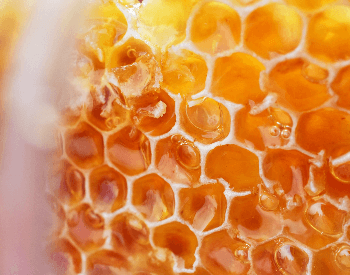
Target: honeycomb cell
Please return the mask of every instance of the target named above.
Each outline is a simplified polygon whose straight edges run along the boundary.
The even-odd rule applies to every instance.
[[[309,157],[298,151],[294,150],[284,150],[279,149],[275,150],[268,150],[262,165],[264,176],[275,183],[274,188],[277,193],[285,195],[285,201],[281,207],[286,207],[299,206],[305,196],[304,191],[304,187],[307,185],[309,177],[309,169],[310,165],[309,161]]]
[[[107,141],[107,145],[108,155],[112,163],[119,169],[124,173],[128,175],[135,175],[140,173],[146,170],[150,164],[151,160],[151,150],[149,141],[147,137],[139,130],[133,126],[127,126],[115,134],[114,134],[109,137]]]
[[[238,13],[232,8],[225,4],[217,2],[210,2],[204,4],[196,13],[192,23],[190,34],[190,38],[199,50],[207,53],[214,54],[233,49],[240,43],[241,21]]]
[[[157,0],[152,0],[147,2],[147,4],[140,9],[138,16],[138,23],[137,21],[138,32],[143,38],[151,42],[154,46],[162,48],[163,47],[169,47],[182,41],[186,35],[186,24],[193,7],[199,0],[192,0],[188,1],[180,0],[169,1]]]
[[[208,69],[205,60],[199,55],[187,50],[183,50],[178,53],[171,51],[167,51],[162,57],[161,67],[162,71],[163,78],[162,87],[168,90],[172,93],[187,96],[195,94],[201,91],[205,88],[205,84],[207,76]]]
[[[127,192],[127,184],[126,180],[123,175],[106,165],[100,167],[93,170],[89,176],[89,180],[90,196],[93,202],[94,209],[97,211],[106,212],[113,212],[124,206],[126,202]]]
[[[102,164],[104,160],[104,146],[103,139],[102,135],[98,132],[92,127],[84,122],[82,122],[73,129],[66,130],[65,137],[65,146],[66,152],[68,156],[75,164],[81,168],[85,169],[89,169]]]
[[[295,132],[297,142],[303,149],[316,154],[323,150],[325,150],[326,155],[330,154],[336,148],[350,146],[350,116],[348,113],[332,108],[324,108],[311,112],[302,114],[299,119]]]
[[[58,274],[67,275],[80,273],[82,270],[82,261],[80,253],[68,240],[64,239],[57,239],[48,245],[47,250],[51,266],[51,269],[54,274]]]
[[[127,271],[131,269],[130,267],[131,265],[127,259],[119,254],[113,251],[109,250],[100,250],[88,256],[87,261],[87,275],[104,275],[123,274],[127,274]]]
[[[150,174],[136,180],[133,185],[133,193],[132,202],[138,211],[143,214],[144,217],[150,221],[154,222],[158,221],[163,220],[173,215],[175,206],[175,200],[173,191],[170,185],[164,180],[156,174]]]
[[[249,151],[236,145],[230,144],[226,145],[218,146],[209,152],[207,156],[205,169],[207,177],[214,179],[218,179],[222,178],[229,183],[231,189],[238,192],[245,191],[249,191],[257,187],[260,182],[262,181],[259,174],[259,161],[256,155]]]
[[[217,227],[221,226],[225,219],[225,215],[227,204],[224,194],[225,188],[221,184],[217,183],[215,184],[210,184],[201,186],[197,188],[185,188],[181,189],[179,194],[180,212],[180,216],[191,224],[194,229],[201,231],[205,231],[213,229]]]
[[[262,241],[277,235],[282,229],[282,225],[280,221],[281,218],[279,213],[273,204],[277,204],[273,200],[274,196],[270,196],[266,193],[265,196],[269,196],[269,198],[263,197],[259,198],[259,194],[253,194],[245,196],[241,196],[233,198],[230,208],[229,221],[235,233],[236,233],[243,237],[258,241]],[[266,201],[268,198],[271,201]]]
[[[265,68],[263,64],[253,57],[244,53],[235,53],[230,56],[218,58],[215,63],[214,72],[212,78],[212,82],[210,90],[213,95],[218,96],[235,103],[247,105],[250,100],[256,103],[262,101],[266,95],[266,93],[260,89],[259,80],[260,74]]]
[[[226,231],[218,231],[207,236],[203,239],[201,247],[199,253],[203,264],[205,268],[211,272],[212,274],[233,275],[247,274],[250,268],[250,263],[248,259],[248,250],[250,245],[241,240],[236,238],[232,238]]]
[[[67,224],[69,229],[69,233],[70,237],[74,240],[77,245],[84,250],[89,251],[93,250],[102,246],[106,239],[104,235],[105,223],[104,218],[95,212],[93,208],[87,204],[83,204],[71,210],[67,215]]]
[[[132,113],[134,123],[136,124],[138,128],[144,132],[146,132],[153,136],[156,136],[164,134],[172,129],[176,121],[175,110],[175,103],[173,99],[163,90],[158,93],[150,93],[140,98],[133,106],[134,110]]]
[[[207,97],[204,97],[193,100],[184,100],[180,107],[181,120],[181,124],[185,130],[187,132],[194,138],[198,141],[205,144],[209,144],[226,138],[230,131],[230,126],[231,122],[230,115],[227,108],[222,104],[213,99]]]
[[[346,213],[345,211],[339,210],[331,204],[317,198],[308,202],[307,206],[301,206],[284,213],[284,233],[292,237],[302,243],[314,249],[319,249],[337,240],[342,236],[343,232],[342,228],[345,221]]]
[[[235,118],[235,137],[240,141],[249,145],[253,144],[255,149],[260,150],[265,150],[266,147],[279,147],[287,144],[292,131],[293,121],[288,113],[278,108],[269,108],[257,114],[251,114],[251,111],[247,106],[236,113]]]
[[[108,86],[104,86],[99,93],[94,92],[93,94],[91,91],[92,97],[92,102],[90,106],[86,106],[85,111],[87,117],[90,122],[95,126],[104,131],[109,131],[114,129],[125,122],[128,118],[129,113],[124,107],[115,100],[112,99],[113,93]]]
[[[328,71],[304,59],[298,58],[284,61],[278,64],[273,68],[268,77],[270,91],[275,93],[278,95],[277,102],[280,105],[295,111],[308,111],[321,105],[327,101],[330,97],[325,80],[328,76]]]
[[[180,258],[179,263],[182,262],[184,268],[192,268],[196,258],[194,254],[197,247],[198,243],[196,236],[187,226],[179,222],[171,222],[154,228],[153,241],[155,245],[160,247],[169,249],[175,256]]]
[[[311,274],[314,275],[328,274],[333,275],[341,274],[348,275],[350,274],[350,248],[349,244],[345,243],[338,243],[340,244],[333,245],[323,250],[316,252],[314,256],[312,269]]]
[[[350,109],[350,92],[349,94],[350,86],[350,66],[345,66],[347,67],[342,68],[338,73],[331,85],[332,90],[334,91],[336,95],[338,95],[337,105],[344,108]]]
[[[115,217],[111,222],[110,226],[112,234],[111,243],[112,247],[122,255],[126,257],[133,256],[131,257],[136,257],[137,255],[147,253],[151,251],[151,247],[149,241],[149,230],[147,226],[143,221],[133,214],[127,212],[123,212]]]
[[[57,164],[57,172],[54,173],[51,181],[50,182],[50,189],[53,194],[57,195],[57,196],[61,202],[71,205],[73,205],[80,202],[85,196],[85,178],[83,174],[66,160],[63,160]]]
[[[173,135],[169,137],[161,140],[157,143],[156,148],[156,165],[159,171],[166,177],[176,182],[182,183],[186,184],[191,185],[198,182],[201,172],[201,166],[200,168],[201,161],[200,152],[198,148],[190,141],[186,139],[180,135]]]
[[[246,26],[244,37],[244,41],[247,47],[263,58],[270,59],[279,54],[283,55],[295,49],[299,44],[301,39],[303,24],[302,19],[298,13],[292,8],[282,4],[272,3],[259,8],[250,13],[245,22]]]
[[[313,56],[325,62],[335,62],[343,60],[348,60],[350,57],[350,50],[348,46],[348,42],[350,38],[350,7],[338,5],[328,8],[321,12],[314,15],[310,20],[307,31],[306,42],[307,51]]]
[[[252,257],[253,267],[254,271],[258,274],[265,275],[279,275],[283,274],[294,275],[302,275],[307,274],[307,267],[309,260],[308,254],[287,238],[280,237],[259,245],[252,250]]]

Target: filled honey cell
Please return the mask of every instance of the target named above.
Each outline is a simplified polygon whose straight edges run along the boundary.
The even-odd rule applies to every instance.
[[[259,245],[252,250],[252,256],[253,268],[256,274],[267,275],[307,275],[307,266],[310,260],[308,254],[300,248],[290,240],[284,237],[280,237]]]
[[[150,252],[151,248],[149,241],[149,230],[146,224],[139,218],[133,214],[126,212],[124,212],[114,217],[109,226],[111,230],[112,235],[111,244],[114,249],[120,254],[126,257],[135,257],[139,255]]]
[[[190,185],[197,183],[199,179],[201,173],[200,164],[201,159],[199,150],[194,144],[194,143],[186,139],[180,135],[173,135],[169,137],[159,141],[156,146],[156,166],[160,173],[166,177],[176,182],[182,183]]]
[[[347,243],[338,243],[327,248],[323,250],[316,252],[314,256],[311,274],[314,275],[321,275],[325,274],[334,275],[340,274],[349,275],[350,273],[350,245]]]
[[[213,229],[217,227],[221,226],[225,219],[225,216],[227,204],[226,198],[224,195],[225,188],[221,184],[218,183],[214,184],[210,184],[201,186],[197,188],[182,188],[179,194],[180,212],[180,216],[191,224],[194,229],[201,231],[205,231]]]
[[[136,180],[133,184],[133,192],[132,203],[140,213],[142,213],[144,217],[150,221],[154,222],[158,221],[163,220],[173,215],[175,206],[175,202],[174,193],[169,183],[156,174],[150,174]]]
[[[133,126],[127,126],[115,134],[114,134],[109,137],[107,141],[107,146],[108,154],[109,158],[114,165],[124,173],[128,175],[135,175],[140,173],[146,170],[150,164],[151,160],[151,153],[150,144],[148,138],[139,130]]]
[[[178,264],[182,265],[182,268],[192,268],[196,258],[194,254],[198,244],[197,238],[195,234],[185,225],[179,222],[171,222],[154,228],[153,239],[154,244],[160,247],[169,249],[175,256],[180,258],[182,260],[178,260]]]
[[[348,46],[348,42],[350,38],[350,7],[338,5],[328,8],[321,12],[314,15],[311,19],[308,25],[306,40],[307,51],[313,56],[325,62],[335,62],[350,59],[350,50]]]
[[[185,130],[189,134],[198,141],[203,143],[208,144],[212,143],[216,141],[223,140],[229,134],[230,130],[230,126],[231,122],[230,115],[227,108],[222,104],[213,99],[207,97],[204,97],[193,100],[184,100],[180,107],[181,120],[181,124]]]
[[[100,167],[93,170],[90,174],[89,178],[89,182],[90,196],[93,202],[94,209],[98,211],[105,212],[113,212],[124,206],[126,202],[127,192],[127,182],[123,175],[116,171],[112,168],[106,165]]]
[[[80,252],[66,239],[57,239],[48,245],[47,250],[52,272],[55,274],[69,275],[72,274],[80,273],[82,269],[82,261]]]
[[[306,206],[299,206],[291,210],[284,213],[284,234],[288,235],[311,248],[315,249],[319,249],[339,239],[343,233],[343,226],[345,222],[346,212],[338,209],[333,205],[321,199],[315,199],[309,201]]]
[[[282,231],[281,217],[278,210],[278,199],[267,193],[266,192],[265,197],[255,194],[233,198],[230,208],[229,218],[229,222],[235,233],[242,237],[243,237],[258,241],[263,241],[276,235]]]
[[[104,146],[103,139],[102,135],[98,132],[91,126],[84,122],[82,122],[74,128],[68,130],[65,134],[65,146],[66,152],[68,156],[75,164],[81,168],[85,169],[89,169],[102,164],[104,160]]]
[[[348,113],[332,108],[324,108],[311,112],[302,114],[299,119],[295,132],[297,142],[303,149],[316,154],[323,150],[324,150],[328,156],[335,148],[346,147],[350,145],[350,116]]]
[[[248,257],[248,250],[250,245],[241,240],[236,238],[232,238],[226,231],[218,231],[207,236],[203,238],[202,245],[200,249],[199,253],[203,266],[213,274],[232,275],[239,275],[248,274],[250,267],[250,263]]]
[[[235,53],[230,56],[218,58],[215,63],[214,72],[212,78],[212,82],[210,90],[213,95],[218,96],[235,103],[247,105],[251,100],[257,103],[262,101],[266,95],[266,93],[260,89],[259,80],[261,71],[265,70],[264,65],[255,58],[250,55],[243,53]]]
[[[328,76],[328,71],[304,59],[299,58],[297,59],[292,59],[284,61],[278,64],[273,68],[268,77],[269,85],[270,90],[278,95],[277,103],[281,104],[281,105],[296,111],[307,111],[320,106],[327,101],[330,97],[326,83],[326,80]]]
[[[265,150],[266,147],[280,147],[288,144],[292,131],[293,121],[288,113],[278,108],[269,108],[257,114],[251,114],[252,109],[245,107],[236,113],[235,118],[235,137],[240,141],[248,145],[253,144],[255,149],[260,150]]]
[[[256,188],[262,181],[259,174],[259,161],[256,155],[248,150],[232,144],[229,144],[216,147],[208,153],[206,161],[205,172],[208,177],[214,179],[218,179],[222,178],[229,183],[231,189],[238,192],[245,191],[249,191]]]
[[[54,173],[52,178],[50,182],[50,189],[59,199],[61,201],[66,204],[73,205],[80,202],[84,198],[85,194],[85,177],[82,172],[77,169],[66,160],[63,160],[57,164],[57,172]]]
[[[104,244],[106,239],[104,234],[105,224],[103,217],[96,213],[92,207],[87,204],[83,204],[71,210],[67,215],[67,223],[69,230],[69,235],[82,250],[90,251],[100,247]]]
[[[247,47],[263,58],[270,59],[279,54],[285,54],[295,49],[299,45],[301,38],[303,25],[302,20],[298,13],[293,8],[277,3],[273,3],[259,8],[250,13],[246,20],[246,27],[244,35],[244,41]]]
[[[346,66],[341,69],[338,73],[331,85],[332,90],[333,90],[338,97],[337,104],[339,106],[345,108],[350,109],[350,91],[349,93],[350,87],[350,66]]]
[[[285,1],[287,4],[295,6],[301,10],[309,12],[317,11],[317,10],[322,8],[323,7],[332,3],[336,2],[336,0],[310,0],[306,1],[302,0],[285,0]]]
[[[87,261],[87,275],[103,275],[122,274],[130,269],[131,265],[129,261],[124,257],[117,253],[111,250],[100,250],[88,256]]]
[[[161,47],[169,47],[180,42],[185,38],[187,21],[189,17],[193,7],[200,0],[192,0],[188,1],[182,0],[167,1],[159,0],[148,1],[147,5],[142,7],[138,15],[138,21],[137,23],[138,31],[143,38],[151,42],[154,46]]]
[[[163,78],[162,87],[175,94],[180,94],[183,96],[187,96],[195,94],[203,90],[205,86],[206,79],[208,70],[205,60],[199,55],[187,50],[182,50],[179,54],[172,51],[168,51],[162,55],[161,69]]]
[[[191,27],[190,38],[199,50],[212,54],[220,53],[229,50],[233,49],[240,43],[241,21],[239,15],[234,9],[225,4],[217,2],[210,2],[204,4],[195,14]]]
[[[156,136],[164,134],[171,130],[174,125],[176,120],[175,111],[175,102],[164,90],[160,90],[160,92],[150,93],[144,96],[137,100],[133,106],[133,111],[131,115],[133,119],[134,124],[141,130],[153,136]]]

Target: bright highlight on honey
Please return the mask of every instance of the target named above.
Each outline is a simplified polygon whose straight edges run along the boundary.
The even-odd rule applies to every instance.
[[[56,274],[91,274],[159,275],[163,274],[230,275],[244,274],[293,275],[350,274],[350,8],[345,1],[268,1],[132,0],[96,1],[88,10],[85,23],[77,37],[72,56],[71,81],[84,99],[82,104],[68,105],[63,109],[57,135],[58,147],[48,192],[56,222],[47,249]]]

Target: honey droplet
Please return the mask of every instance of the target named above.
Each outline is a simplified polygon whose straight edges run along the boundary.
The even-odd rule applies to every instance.
[[[235,257],[243,263],[248,264],[249,264],[248,253],[249,247],[250,249],[249,245],[243,245],[245,246],[241,246],[235,249],[234,254]]]
[[[200,168],[200,152],[197,147],[195,147],[189,143],[181,143],[177,146],[176,151],[176,158],[180,164],[186,168],[191,170]]]
[[[324,80],[328,77],[328,71],[317,65],[312,63],[305,62],[303,65],[301,73],[306,79],[312,82],[318,83]]]
[[[278,137],[281,133],[280,128],[276,126],[272,126],[270,129],[270,132],[271,136]]]
[[[306,274],[307,269],[307,265],[309,260],[307,253],[303,251],[299,248],[291,244],[286,243],[279,246],[276,250],[274,255],[274,259],[279,269],[283,274],[288,275],[297,275]]]
[[[264,192],[264,191],[260,194],[259,199],[259,203],[260,205],[264,210],[273,211],[277,209],[279,205],[279,199],[275,196],[267,192]]]
[[[349,272],[350,270],[350,246],[348,245],[342,245],[344,246],[340,247],[336,253],[336,254],[335,258],[337,263],[341,268],[341,269],[345,270]]]

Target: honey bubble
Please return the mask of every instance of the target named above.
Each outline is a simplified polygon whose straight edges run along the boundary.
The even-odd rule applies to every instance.
[[[299,248],[292,244],[285,243],[281,245],[275,250],[274,257],[275,262],[282,274],[291,275],[297,275],[306,274],[307,270],[307,266],[309,259],[307,253]]]

